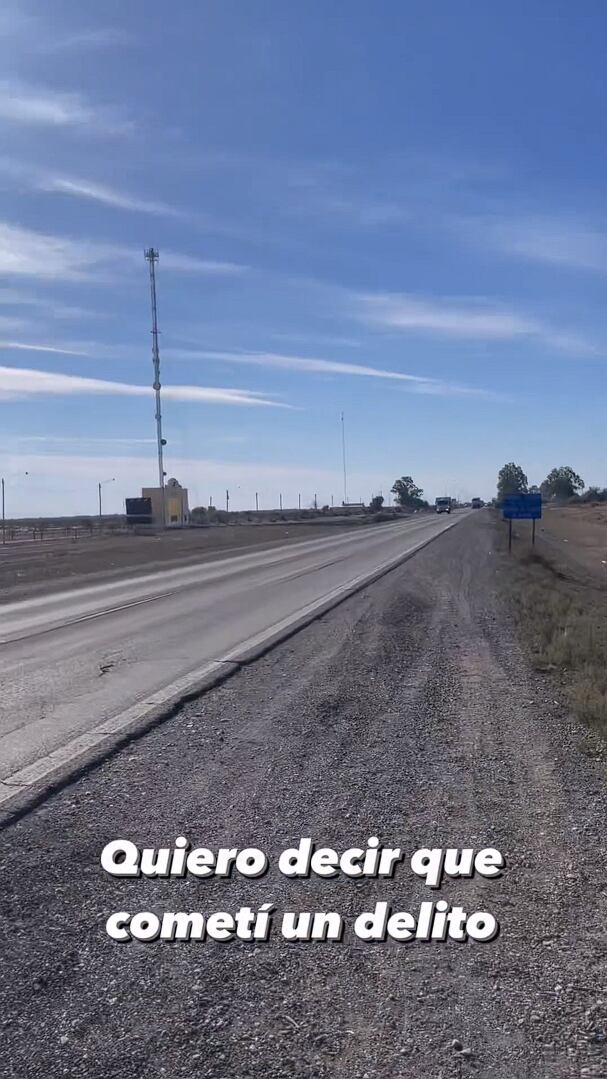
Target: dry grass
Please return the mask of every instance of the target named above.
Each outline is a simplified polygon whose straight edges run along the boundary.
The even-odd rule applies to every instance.
[[[513,612],[531,652],[532,662],[537,670],[557,675],[577,717],[607,737],[607,596],[603,590],[577,580],[557,567],[545,552],[534,552],[521,545],[517,552],[515,543],[512,555],[507,558],[507,578]],[[500,545],[505,547],[502,529]]]

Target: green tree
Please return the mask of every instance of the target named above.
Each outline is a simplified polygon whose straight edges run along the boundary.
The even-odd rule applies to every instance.
[[[395,481],[391,491],[395,496],[396,500],[401,507],[412,508],[420,508],[428,504],[422,499],[423,490],[416,485],[411,476],[404,476]]]
[[[541,491],[544,497],[560,499],[564,500],[571,497],[583,489],[585,485],[580,476],[569,466],[561,466],[552,470],[541,485]]]
[[[511,462],[504,465],[498,474],[497,491],[498,501],[501,501],[505,496],[520,493],[527,493],[528,489],[528,480],[520,465]]]
[[[369,505],[369,511],[373,513],[379,512],[382,508],[384,503],[384,499],[382,495],[376,495],[371,498]]]

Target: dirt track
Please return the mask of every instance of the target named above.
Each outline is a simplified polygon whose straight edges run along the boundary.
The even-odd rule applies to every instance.
[[[0,897],[5,932],[0,982],[3,1001],[3,1075],[37,1077],[263,1079],[429,1079],[603,1076],[607,1074],[605,832],[605,763],[584,732],[564,715],[546,679],[530,671],[495,588],[504,564],[493,552],[493,524],[473,517],[394,571],[68,789],[2,835]],[[287,881],[274,870],[257,881],[111,880],[97,864],[103,844],[121,835],[145,846],[171,845],[180,834],[205,847],[258,845],[272,857],[304,835],[341,850],[375,836],[410,853],[420,846],[496,846],[508,860],[503,879],[455,881],[429,897],[491,911],[501,922],[501,935],[491,944],[363,944],[347,932],[343,943],[289,944],[274,936],[267,944],[114,944],[104,935],[105,918],[114,910],[226,910],[273,901],[280,910],[337,910],[350,920],[380,899],[413,913],[429,891],[405,872],[388,881]],[[453,1038],[471,1053],[465,1056],[450,1045]]]

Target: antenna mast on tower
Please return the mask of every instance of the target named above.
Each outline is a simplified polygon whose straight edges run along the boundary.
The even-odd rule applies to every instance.
[[[154,370],[154,379],[153,388],[155,392],[156,408],[157,447],[158,459],[159,484],[161,495],[162,519],[162,527],[166,526],[164,479],[163,451],[164,441],[162,436],[160,362],[158,339],[155,263],[159,260],[159,252],[152,247],[145,251],[145,257],[149,264],[152,314],[152,351]]]

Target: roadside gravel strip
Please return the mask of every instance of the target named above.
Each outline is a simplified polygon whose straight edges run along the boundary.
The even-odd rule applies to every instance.
[[[90,1077],[94,1079],[346,1077],[350,1079],[433,1079],[606,1076],[607,1072],[607,908],[605,882],[606,789],[604,760],[554,699],[548,680],[530,671],[495,585],[504,565],[492,550],[492,524],[474,516],[441,536],[403,565],[356,595],[45,803],[0,835],[2,928],[0,1074],[12,1077]],[[493,943],[364,943],[347,931],[343,942],[289,943],[274,934],[268,943],[113,943],[104,931],[112,911],[215,911],[273,902],[279,910],[340,911],[348,921],[380,900],[412,913],[428,898],[495,913],[502,931]],[[276,870],[277,855],[306,835],[341,852],[374,836],[410,854],[419,847],[497,847],[507,860],[500,880],[455,880],[432,892],[407,871],[391,880],[288,880]],[[172,846],[180,834],[202,847],[259,847],[270,855],[271,871],[261,879],[112,880],[99,867],[100,850],[113,838],[129,838],[142,847]]]

